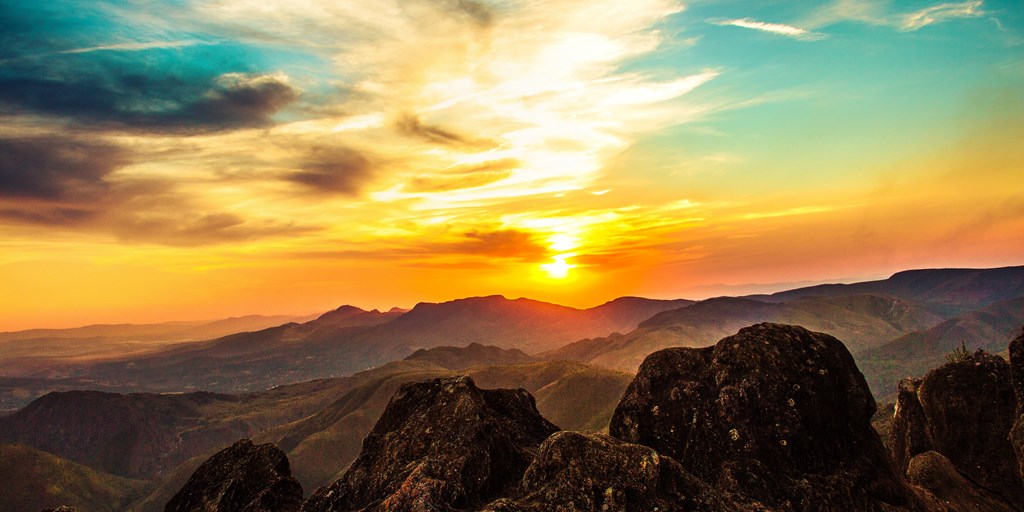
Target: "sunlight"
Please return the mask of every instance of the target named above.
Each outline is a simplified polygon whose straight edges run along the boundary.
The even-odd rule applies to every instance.
[[[553,279],[563,279],[567,277],[570,270],[576,267],[575,265],[567,263],[566,260],[569,256],[553,256],[553,262],[543,264],[539,266],[547,273],[547,276]]]

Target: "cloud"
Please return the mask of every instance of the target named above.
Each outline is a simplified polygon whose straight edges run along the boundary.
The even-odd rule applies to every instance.
[[[483,186],[510,177],[513,169],[517,168],[522,163],[515,159],[507,158],[476,164],[469,164],[455,167],[437,175],[429,176],[417,176],[406,184],[403,188],[413,193],[438,192],[455,190]]]
[[[283,223],[270,220],[247,220],[237,215],[223,212],[201,213],[178,213],[138,214],[119,219],[111,226],[112,232],[122,240],[133,242],[150,242],[174,246],[194,246],[211,245],[287,235],[292,236],[316,231],[317,228],[302,226],[292,223]]]
[[[77,54],[101,51],[138,51],[154,49],[179,48],[203,43],[202,41],[194,40],[182,40],[180,41],[161,41],[139,42],[130,42],[110,44],[65,50],[60,51],[55,53],[64,54]]]
[[[11,198],[27,198],[48,200],[97,198],[109,190],[108,175],[128,162],[127,152],[120,147],[100,142],[90,142],[74,137],[51,135],[25,137],[0,138],[0,192],[0,196]]]
[[[403,114],[396,122],[396,126],[402,134],[418,137],[429,142],[443,144],[464,144],[468,143],[467,139],[455,133],[436,126],[427,125],[422,123],[419,117],[411,114]]]
[[[902,16],[899,25],[902,30],[913,31],[929,25],[957,18],[979,17],[987,13],[981,9],[983,0],[973,0],[959,3],[944,3],[931,6]]]
[[[462,254],[477,255],[535,261],[543,258],[546,252],[546,248],[540,244],[532,234],[527,232],[513,229],[491,231],[472,231],[464,234],[465,240],[448,246],[448,251]]]
[[[352,196],[358,194],[362,186],[374,176],[374,164],[364,155],[347,147],[335,147],[317,147],[309,151],[307,159],[302,165],[299,171],[289,174],[286,179],[292,182],[301,184],[318,192],[325,193],[348,195]]]
[[[709,21],[714,24],[724,26],[733,26],[761,31],[784,36],[804,41],[817,41],[828,37],[828,35],[823,33],[810,31],[805,29],[783,24],[763,22],[749,18],[736,19]]]
[[[970,0],[962,2],[949,2],[936,4],[910,12],[893,12],[888,9],[890,4],[876,0],[836,0],[815,10],[802,21],[803,26],[815,28],[826,26],[841,22],[850,21],[889,27],[902,31],[915,31],[926,26],[960,18],[980,17],[989,13],[982,9],[983,0]],[[993,18],[998,26],[999,21]]]

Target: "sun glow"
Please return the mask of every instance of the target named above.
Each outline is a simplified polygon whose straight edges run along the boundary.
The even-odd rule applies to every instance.
[[[555,279],[565,279],[569,274],[570,270],[577,266],[566,261],[571,256],[565,255],[560,255],[552,258],[552,262],[547,263],[540,265],[541,269],[545,271],[550,278]]]

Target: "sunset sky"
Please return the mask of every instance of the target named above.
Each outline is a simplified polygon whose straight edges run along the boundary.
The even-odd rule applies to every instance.
[[[1019,0],[909,1],[429,0],[57,0],[0,2],[0,330],[178,319],[208,319],[251,313],[310,313],[348,304],[377,309],[493,293],[589,307],[623,295],[694,298],[786,288],[798,283],[876,278],[907,268],[1024,265],[1024,13]]]

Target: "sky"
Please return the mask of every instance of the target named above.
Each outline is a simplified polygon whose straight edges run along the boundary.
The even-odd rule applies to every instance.
[[[0,312],[0,330],[323,311],[345,304],[382,309],[496,293],[588,308],[622,295],[695,298],[787,288],[798,284],[878,278],[909,268],[1024,265],[1024,12],[1018,0],[917,1],[423,0],[55,0],[44,2],[0,0]]]

